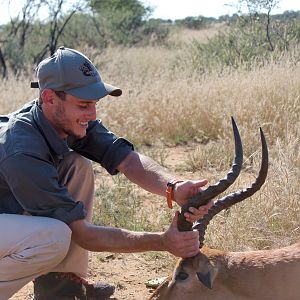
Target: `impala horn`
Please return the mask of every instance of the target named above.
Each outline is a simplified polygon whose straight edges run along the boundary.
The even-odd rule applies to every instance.
[[[260,127],[260,132],[262,148],[262,160],[260,170],[258,175],[255,181],[251,186],[237,192],[228,195],[216,201],[214,205],[210,208],[207,214],[193,225],[192,228],[198,230],[199,234],[200,248],[202,248],[206,229],[209,223],[214,216],[223,210],[228,208],[239,202],[240,202],[249,197],[259,190],[264,183],[266,179],[268,171],[268,149],[265,137],[263,132]]]
[[[235,146],[235,157],[230,170],[226,176],[214,185],[211,185],[206,189],[189,198],[188,203],[181,208],[181,213],[179,214],[178,223],[177,223],[179,231],[187,231],[192,230],[192,224],[185,219],[184,213],[188,211],[189,207],[193,207],[197,208],[208,203],[217,196],[223,192],[231,185],[232,185],[240,173],[243,161],[243,151],[242,144],[238,128],[235,121],[233,117],[231,117],[234,136]]]

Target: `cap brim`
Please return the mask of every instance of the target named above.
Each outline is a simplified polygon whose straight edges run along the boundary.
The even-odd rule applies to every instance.
[[[67,90],[63,90],[67,93],[81,99],[88,100],[97,100],[109,95],[117,97],[122,95],[122,90],[119,88],[109,84],[100,81],[87,86]],[[31,82],[31,88],[39,88],[39,86],[38,82]]]
[[[65,90],[65,92],[81,99],[88,100],[97,100],[102,98],[108,95],[115,96],[119,96],[123,93],[121,89],[105,83],[101,81],[98,82],[94,83],[87,86]]]
[[[109,95],[117,97],[122,95],[122,90],[119,88],[106,83],[104,83],[105,88],[107,91]]]

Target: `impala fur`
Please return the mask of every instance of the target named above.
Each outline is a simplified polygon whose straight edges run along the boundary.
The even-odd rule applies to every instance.
[[[199,299],[208,300],[300,300],[300,242],[284,248],[272,250],[241,252],[224,252],[203,246],[205,231],[210,221],[216,214],[249,197],[259,190],[265,181],[268,169],[268,153],[267,144],[262,130],[260,129],[262,148],[262,162],[258,177],[250,187],[224,197],[216,201],[212,207],[204,217],[193,225],[186,221],[182,214],[191,206],[198,207],[206,203],[227,189],[239,175],[243,160],[242,145],[237,127],[233,118],[232,119],[235,143],[235,158],[231,169],[225,178],[189,199],[189,203],[182,209],[178,225],[179,231],[185,231],[195,229],[199,231],[200,248],[199,254],[191,258],[179,260],[172,276],[166,279],[151,296],[150,300],[189,300]]]
[[[150,297],[151,300],[244,300],[300,300],[300,241],[294,245],[279,249],[272,250],[241,252],[224,252],[203,247],[197,256],[192,258],[179,260],[175,269],[172,277],[168,278]]]

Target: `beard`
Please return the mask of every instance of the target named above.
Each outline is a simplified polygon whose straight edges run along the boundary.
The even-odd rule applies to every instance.
[[[72,124],[76,124],[75,125],[79,124],[78,120],[74,121],[68,119],[66,115],[66,111],[63,104],[63,100],[61,100],[54,113],[54,118],[55,128],[60,135],[66,137],[70,136],[76,139],[80,139],[84,137],[86,135],[86,131],[80,133],[73,128]]]

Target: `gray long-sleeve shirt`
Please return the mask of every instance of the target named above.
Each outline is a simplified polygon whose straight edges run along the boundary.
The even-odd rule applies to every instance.
[[[74,221],[85,217],[85,211],[82,201],[75,202],[69,193],[66,187],[60,185],[58,179],[57,165],[67,152],[72,150],[100,164],[112,175],[117,174],[117,166],[133,149],[133,145],[124,138],[119,138],[105,128],[100,120],[90,122],[85,137],[79,140],[73,139],[64,140],[60,138],[43,114],[36,101],[32,101],[19,110],[6,116],[0,116],[0,213],[20,214],[26,211],[33,215],[50,217],[58,219],[68,224]]]

